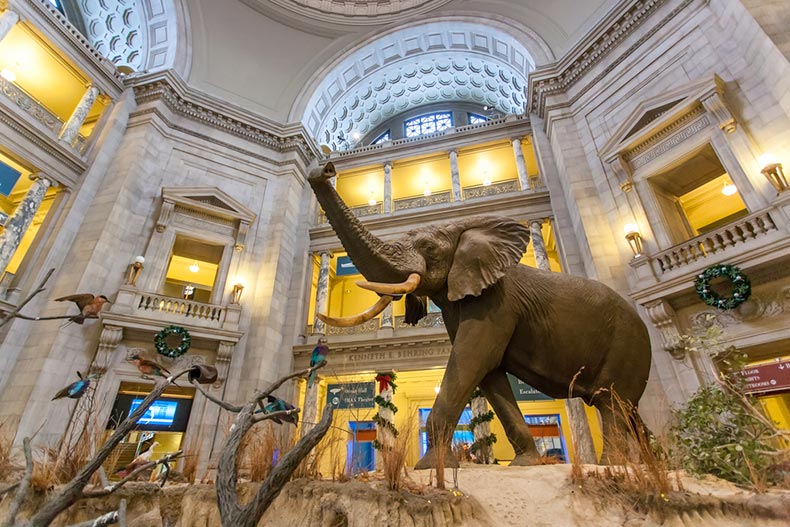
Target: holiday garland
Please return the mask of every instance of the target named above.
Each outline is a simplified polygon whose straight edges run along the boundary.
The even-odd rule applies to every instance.
[[[156,334],[154,338],[155,348],[159,354],[172,358],[180,357],[188,351],[191,345],[191,337],[189,333],[186,329],[179,326],[171,325]],[[175,349],[168,346],[166,339],[171,335],[178,335],[181,339],[179,346]]]
[[[481,452],[482,458],[478,456],[478,462],[483,462],[487,464],[491,455],[490,447],[497,441],[496,435],[490,432],[490,428],[486,427],[483,431],[488,430],[488,434],[483,435],[479,433],[477,438],[470,447],[470,451],[473,453]],[[474,435],[475,428],[486,423],[493,421],[495,413],[491,410],[475,415],[470,419],[469,428]],[[469,403],[472,407],[474,413],[476,409],[479,412],[487,407],[484,397],[481,390],[477,387],[471,395]],[[478,404],[474,404],[475,399],[484,399]]]
[[[724,310],[730,310],[736,308],[748,299],[751,293],[751,285],[747,277],[742,273],[738,267],[732,265],[720,264],[711,267],[707,269],[702,273],[698,275],[695,281],[695,290],[705,304]],[[710,282],[715,277],[725,277],[731,281],[733,286],[733,292],[731,297],[723,297],[711,289]]]
[[[381,450],[385,448],[391,448],[395,437],[397,437],[398,432],[394,425],[394,415],[398,410],[392,401],[396,386],[393,381],[395,380],[396,376],[394,372],[378,373],[375,379],[379,384],[379,389],[380,393],[374,399],[380,410],[373,416],[373,420],[376,424],[379,431],[378,435],[384,441],[374,440],[373,444],[374,448]]]

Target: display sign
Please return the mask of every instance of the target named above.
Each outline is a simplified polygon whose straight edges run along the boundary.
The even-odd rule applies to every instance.
[[[358,383],[329,384],[327,390],[327,404],[331,404],[339,409],[364,408],[373,408],[375,395],[375,382],[362,382]]]
[[[517,401],[554,400],[550,397],[537,390],[519,379],[509,374],[508,373],[508,378],[514,395]]]
[[[17,182],[21,174],[20,172],[8,165],[0,161],[0,195],[9,196]]]
[[[790,360],[783,360],[783,361],[750,366],[742,370],[740,373],[744,378],[746,383],[745,390],[746,393],[763,393],[790,390]]]
[[[353,275],[360,274],[354,264],[351,260],[349,256],[342,256],[337,258],[336,272],[336,276],[340,276]]]

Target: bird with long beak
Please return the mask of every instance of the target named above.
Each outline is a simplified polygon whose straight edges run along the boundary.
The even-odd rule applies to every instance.
[[[141,357],[137,352],[125,359],[129,362],[133,363],[143,375],[166,378],[172,374],[165,367],[154,361]]]
[[[297,421],[298,411],[296,411],[296,407],[282,399],[279,398],[273,395],[267,395],[267,403],[264,407],[264,412],[268,414],[284,411],[292,410],[293,412],[280,417],[272,418],[273,421],[281,425],[283,421],[296,425]],[[258,413],[262,410],[259,410],[255,413]]]
[[[74,302],[80,311],[79,314],[69,318],[67,325],[73,322],[79,324],[83,324],[85,319],[89,317],[96,317],[99,313],[105,304],[111,303],[106,296],[102,295],[95,296],[89,293],[78,294],[70,295],[55,299],[55,301],[62,302],[69,301]]]
[[[115,473],[119,478],[123,479],[136,469],[150,462],[153,454],[154,448],[160,444],[158,442],[154,441],[151,445],[145,452],[140,454],[124,467],[120,469]]]
[[[52,401],[66,397],[73,399],[78,399],[83,396],[89,387],[91,382],[100,378],[100,374],[90,374],[85,378],[78,370],[77,372],[79,379],[58,391],[52,399]]]

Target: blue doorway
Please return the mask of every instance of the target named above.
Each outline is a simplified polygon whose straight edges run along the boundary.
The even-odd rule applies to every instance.
[[[376,426],[374,421],[353,421],[349,423],[349,428],[352,436],[347,445],[346,470],[348,474],[353,475],[364,472],[371,472],[376,470],[375,456],[375,451],[373,443],[376,438]]]

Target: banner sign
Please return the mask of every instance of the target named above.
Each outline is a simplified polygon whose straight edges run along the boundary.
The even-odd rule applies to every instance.
[[[361,382],[357,383],[329,384],[327,388],[327,404],[330,404],[339,409],[366,408],[373,408],[375,395],[375,382]]]
[[[745,368],[740,373],[744,378],[746,382],[745,393],[766,393],[786,390],[790,390],[790,360],[784,360],[779,362],[762,364]]]
[[[346,256],[342,256],[337,258],[336,272],[336,276],[343,276],[360,274],[350,258],[351,257]]]
[[[8,165],[0,161],[0,195],[9,196],[21,174],[20,172]]]
[[[553,400],[553,399],[508,373],[508,378],[514,395],[517,401]]]

